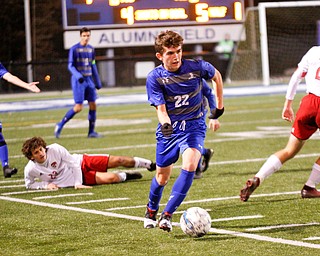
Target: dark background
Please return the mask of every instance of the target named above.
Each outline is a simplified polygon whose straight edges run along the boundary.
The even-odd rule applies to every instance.
[[[52,79],[50,81],[54,86],[48,86],[43,90],[62,90],[70,88],[69,82],[70,76],[67,70],[67,65],[68,51],[63,48],[63,32],[61,2],[60,0],[51,1],[37,0],[30,0],[31,23],[32,39],[32,52],[34,79],[43,83],[45,75],[50,73]],[[24,1],[20,0],[10,0],[1,6],[0,11],[0,20],[2,36],[0,47],[0,61],[6,66],[9,71],[27,81],[26,68],[26,50],[24,16]],[[130,48],[119,48],[115,49],[115,58],[120,58],[115,63],[122,72],[118,72],[116,79],[117,81],[117,86],[130,86],[138,84],[143,84],[143,81],[138,81],[134,76],[132,71],[135,61],[149,59],[155,60],[152,47],[134,47]],[[0,89],[0,92],[24,91],[1,80],[2,85]],[[271,1],[245,0],[245,7],[257,6],[259,2],[277,2]],[[103,59],[105,55],[105,49],[96,49],[97,60]],[[192,46],[185,46],[183,51],[190,52],[193,50]],[[212,51],[212,45],[204,45],[204,50]],[[211,55],[203,57],[211,61],[215,61]],[[126,61],[125,66],[123,61]]]

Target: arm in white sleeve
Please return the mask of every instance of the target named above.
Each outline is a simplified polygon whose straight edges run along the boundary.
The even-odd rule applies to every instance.
[[[73,156],[69,153],[67,149],[60,145],[59,149],[61,156],[62,161],[67,165],[69,170],[72,171],[74,179],[74,186],[79,185],[81,185],[83,181],[82,178],[82,172],[81,167],[76,161]]]
[[[286,97],[287,100],[293,100],[296,94],[297,87],[298,85],[301,81],[304,76],[305,76],[306,72],[303,68],[299,67],[298,67],[291,77],[287,90]]]
[[[24,170],[24,177],[26,189],[34,189],[32,190],[41,189],[46,189],[48,184],[49,183],[45,181],[37,182],[36,181],[36,175],[33,175],[33,170],[31,166],[29,165],[27,165]]]

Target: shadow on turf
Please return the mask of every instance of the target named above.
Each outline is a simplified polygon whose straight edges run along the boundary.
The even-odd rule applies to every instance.
[[[187,239],[191,239],[198,242],[207,242],[208,240],[217,241],[221,241],[233,239],[237,238],[235,237],[231,237],[228,235],[224,235],[213,233],[209,233],[205,235],[206,236],[196,238],[187,236],[188,235],[183,234],[175,235],[174,237],[177,239],[183,239],[183,240]]]

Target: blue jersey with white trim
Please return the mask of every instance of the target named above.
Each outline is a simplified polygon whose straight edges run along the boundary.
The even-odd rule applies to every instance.
[[[156,106],[165,104],[167,109],[168,114],[172,122],[199,118],[204,115],[205,107],[203,103],[203,86],[202,79],[208,80],[213,78],[215,74],[215,70],[214,66],[207,62],[202,60],[192,60],[187,59],[182,60],[182,64],[178,71],[174,72],[171,72],[167,70],[161,65],[157,67],[148,74],[146,85],[148,97],[148,100],[152,106]]]
[[[2,79],[5,74],[8,73],[8,70],[3,66],[1,62],[0,63],[0,78]]]

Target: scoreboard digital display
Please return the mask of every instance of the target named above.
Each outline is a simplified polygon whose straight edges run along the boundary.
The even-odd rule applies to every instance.
[[[126,28],[131,27],[168,26],[225,23],[238,23],[244,20],[244,0],[150,0],[62,0],[63,6],[63,21],[65,29],[74,29],[85,26],[90,26],[90,28]]]

